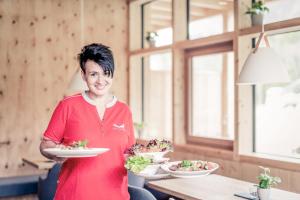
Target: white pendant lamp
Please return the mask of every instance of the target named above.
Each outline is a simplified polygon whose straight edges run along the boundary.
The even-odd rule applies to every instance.
[[[252,85],[259,84],[278,83],[282,83],[290,81],[287,71],[284,67],[283,63],[279,56],[270,46],[266,35],[262,32],[259,37],[258,41],[254,50],[249,54],[243,67],[240,73],[237,85]],[[259,45],[262,39],[263,37],[267,46],[265,47],[259,48]]]
[[[88,90],[88,88],[84,80],[82,79],[80,67],[75,73],[72,78],[67,89],[67,90],[66,94],[69,95],[85,91],[86,90]]]

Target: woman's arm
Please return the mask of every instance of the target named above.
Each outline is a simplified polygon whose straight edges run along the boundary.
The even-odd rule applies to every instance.
[[[67,159],[65,158],[63,158],[57,157],[48,153],[44,151],[44,149],[49,148],[54,148],[62,145],[57,144],[54,142],[50,140],[48,140],[44,138],[43,138],[40,144],[40,151],[42,155],[49,159],[54,160],[58,162],[63,162]]]

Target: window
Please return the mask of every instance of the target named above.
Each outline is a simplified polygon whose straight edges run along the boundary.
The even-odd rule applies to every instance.
[[[172,0],[154,0],[156,1],[151,1],[142,5],[143,21],[142,29],[143,37],[143,48],[153,47],[157,47],[170,44],[172,43]]]
[[[268,0],[267,2],[266,0],[266,5],[270,10],[270,12],[266,13],[265,17],[264,18],[264,23],[269,23],[286,20],[294,18],[300,17],[300,1],[298,0]]]
[[[131,59],[130,74],[130,105],[132,109],[134,122],[139,123],[143,122],[144,126],[144,130],[139,133],[136,130],[136,136],[142,139],[149,139],[158,138],[171,140],[172,136],[172,56],[170,52],[165,53],[155,54],[144,57],[134,57]]]
[[[291,80],[291,82],[287,84],[269,84],[257,86],[255,88],[255,146],[254,150],[255,152],[295,158],[300,158],[300,125],[299,121],[300,117],[300,57],[299,53],[300,45],[300,31],[292,32],[273,35],[268,37],[271,47],[277,51],[278,55],[280,55],[289,73]]]
[[[222,52],[210,48],[213,52],[205,55],[201,55],[201,51],[188,53],[189,69],[189,106],[189,137],[194,139],[205,138],[224,140],[234,140],[234,90],[234,64],[233,53],[230,46],[228,47],[224,46],[228,49]],[[232,147],[232,141],[225,145]]]
[[[189,10],[188,19],[189,19],[188,23],[189,39],[200,38],[232,31],[234,30],[233,2],[234,1],[228,0],[217,1],[197,0],[189,0]]]

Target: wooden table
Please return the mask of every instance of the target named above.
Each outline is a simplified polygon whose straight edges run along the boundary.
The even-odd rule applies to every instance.
[[[243,181],[214,174],[208,176],[193,178],[183,178],[169,179],[165,179],[154,181],[149,181],[148,184],[149,187],[176,197],[189,200],[243,200],[243,198],[238,197],[234,196],[234,193],[249,192],[249,188],[254,185],[252,183]],[[300,194],[293,193],[278,189],[272,188],[271,195],[271,200],[300,200]]]
[[[50,160],[46,158],[37,158],[39,159],[33,158],[22,158],[23,162],[32,166],[38,169],[44,170],[48,170],[52,168],[55,163],[55,161]]]

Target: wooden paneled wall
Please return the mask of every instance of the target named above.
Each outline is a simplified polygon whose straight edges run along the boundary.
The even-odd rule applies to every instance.
[[[7,176],[32,173],[32,169],[22,164],[22,157],[36,157],[40,156],[38,148],[42,134],[46,127],[56,104],[63,96],[74,73],[79,66],[77,62],[76,57],[83,45],[94,42],[106,44],[112,48],[115,57],[116,73],[112,92],[117,95],[120,100],[127,101],[127,75],[128,23],[128,6],[125,0],[4,0],[0,0],[0,156],[0,176]]]

